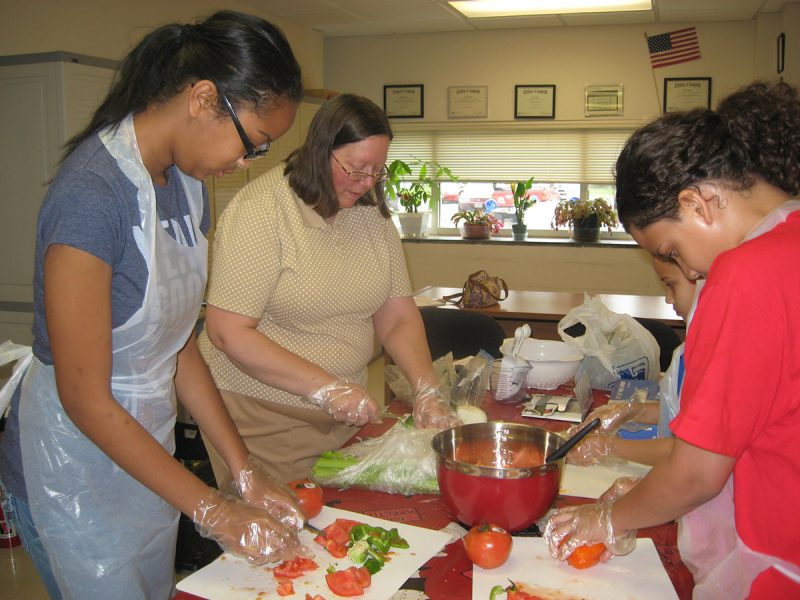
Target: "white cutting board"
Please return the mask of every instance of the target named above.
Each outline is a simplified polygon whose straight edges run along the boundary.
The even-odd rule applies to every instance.
[[[604,465],[581,466],[566,464],[563,473],[559,493],[563,495],[597,499],[612,485],[617,478],[624,477],[643,478],[652,467],[638,463],[626,461],[619,465],[608,466]]]
[[[581,570],[573,568],[566,563],[557,561],[549,555],[545,541],[541,538],[514,537],[511,556],[505,564],[495,569],[487,570],[475,566],[473,570],[473,599],[488,600],[492,588],[497,585],[508,587],[509,580],[532,587],[531,592],[546,600],[676,600],[678,596],[661,562],[654,544],[650,538],[637,539],[637,548],[627,556],[614,557],[607,563]]]
[[[378,526],[388,529],[397,528],[400,535],[408,541],[410,549],[396,549],[381,571],[372,576],[371,585],[360,598],[367,600],[385,600],[391,597],[408,578],[450,541],[450,534],[401,523],[397,523],[349,511],[324,506],[321,513],[310,522],[318,528],[324,528],[338,518],[351,519],[373,526]],[[279,598],[276,591],[276,581],[271,569],[277,564],[257,566],[225,552],[212,563],[180,581],[176,586],[179,590],[212,600],[245,600]],[[335,564],[339,570],[353,565],[348,558],[335,559],[321,546],[313,541],[314,535],[304,530],[299,534],[303,543],[314,551],[319,568],[293,580],[295,593],[291,598],[303,599],[306,593],[322,595],[327,598],[334,597],[324,578],[328,565]]]

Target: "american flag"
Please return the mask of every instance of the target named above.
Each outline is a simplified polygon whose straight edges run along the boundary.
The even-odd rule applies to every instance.
[[[647,41],[652,68],[656,68],[683,63],[701,58],[696,28],[692,27],[647,37]]]

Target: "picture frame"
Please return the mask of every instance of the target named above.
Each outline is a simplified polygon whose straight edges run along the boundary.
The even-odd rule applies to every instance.
[[[711,108],[711,93],[712,79],[708,77],[686,77],[684,78],[664,78],[663,113],[688,111],[697,108]]]
[[[589,117],[614,116],[622,116],[624,113],[624,87],[621,83],[611,85],[589,85],[585,86],[585,109],[584,116]]]
[[[448,87],[448,105],[447,116],[451,119],[474,118],[486,118],[488,115],[488,86],[484,85],[477,85],[475,86],[452,86]]]
[[[555,119],[555,108],[556,86],[552,84],[527,84],[525,85],[515,85],[514,108],[514,119]]]
[[[387,117],[392,118],[424,118],[424,84],[411,84],[409,85],[384,85],[384,111]]]
[[[776,72],[779,74],[784,71],[785,63],[785,33],[782,33],[777,36],[776,45],[777,45],[776,68]]]

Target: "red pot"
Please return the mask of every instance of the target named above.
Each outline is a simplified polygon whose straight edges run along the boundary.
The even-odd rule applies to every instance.
[[[563,443],[563,438],[542,428],[520,424],[496,422],[460,426],[438,433],[433,439],[433,446],[438,458],[438,483],[443,499],[457,520],[469,526],[485,522],[494,523],[512,532],[520,531],[532,525],[548,511],[559,491],[564,459],[546,465],[543,458]]]

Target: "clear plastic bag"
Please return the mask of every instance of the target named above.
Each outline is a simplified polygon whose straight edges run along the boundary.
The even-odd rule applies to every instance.
[[[432,438],[438,431],[434,429],[416,429],[403,418],[381,437],[367,439],[335,452],[325,452],[317,461],[311,471],[312,478],[319,484],[341,488],[358,487],[390,493],[409,495],[421,493],[438,494],[437,467],[436,456],[432,447]]]
[[[5,341],[0,346],[0,366],[15,362],[11,376],[0,391],[0,417],[4,415],[9,405],[14,392],[20,383],[31,362],[33,357],[31,347],[17,344],[10,341]]]
[[[576,379],[584,374],[588,375],[592,389],[609,389],[610,384],[619,379],[643,379],[655,381],[660,374],[659,363],[659,346],[652,334],[632,317],[626,314],[615,313],[606,307],[599,298],[585,294],[584,303],[570,310],[558,324],[558,333],[564,341],[577,347],[585,356],[579,368]],[[585,328],[585,333],[574,338],[567,330],[581,323]]]
[[[414,393],[412,386],[405,377],[399,367],[393,364],[389,364],[384,367],[384,375],[385,381],[394,395],[396,397],[406,402],[410,405],[413,403]],[[453,359],[452,353],[449,353],[433,361],[434,372],[439,382],[439,389],[444,397],[449,397],[450,391],[455,384],[457,377],[456,368]]]

